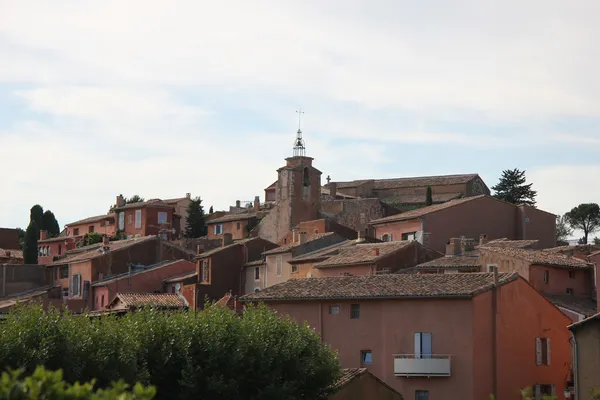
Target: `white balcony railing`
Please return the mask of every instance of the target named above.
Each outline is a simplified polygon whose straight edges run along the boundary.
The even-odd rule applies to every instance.
[[[394,358],[394,372],[396,376],[404,376],[408,377],[413,376],[429,377],[436,376],[451,376],[451,355],[441,355],[437,354],[417,356],[416,358],[414,354],[397,354],[393,356]]]

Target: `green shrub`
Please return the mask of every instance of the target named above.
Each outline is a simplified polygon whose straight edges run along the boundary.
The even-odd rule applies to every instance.
[[[33,373],[39,364],[51,370],[61,369],[65,380],[69,383],[95,381],[98,387],[105,388],[120,380],[131,385],[137,382],[157,387],[156,399],[262,399],[319,399],[329,394],[329,387],[339,376],[339,366],[336,356],[311,328],[280,317],[263,306],[248,308],[241,318],[225,307],[210,307],[196,314],[186,311],[168,313],[152,310],[128,313],[121,317],[109,316],[91,319],[54,310],[45,312],[39,305],[17,306],[0,325],[0,365],[14,369],[21,368],[27,373]]]

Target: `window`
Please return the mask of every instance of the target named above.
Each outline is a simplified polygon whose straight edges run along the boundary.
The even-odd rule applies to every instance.
[[[427,332],[416,332],[414,335],[415,354],[415,358],[431,358],[432,352],[432,334]]]
[[[167,224],[167,213],[165,212],[159,212],[158,215],[158,224]]]
[[[297,273],[298,271],[298,266],[294,264],[292,265],[291,266],[291,272],[293,273]]]
[[[361,364],[372,364],[372,351],[368,350],[362,350],[361,353]]]
[[[88,229],[89,233],[93,233],[94,231],[94,227],[92,224]]]
[[[555,394],[554,385],[546,384],[536,384],[534,388],[534,395],[535,399],[540,399],[544,396],[554,396]]]
[[[175,287],[174,284],[171,288],[171,293],[175,293]]]
[[[104,302],[105,298],[104,295],[105,294],[101,295],[101,307],[104,307]]]
[[[67,287],[63,287],[62,290],[62,296],[66,298],[68,298],[69,292],[69,288]]]
[[[550,365],[550,338],[535,338],[536,361],[536,365]]]
[[[353,319],[359,319],[360,317],[360,304],[351,304],[351,309],[350,318]]]
[[[74,228],[73,230],[73,234],[74,236],[78,236],[79,234],[79,228]]]
[[[63,279],[68,278],[69,274],[68,273],[68,266],[61,266],[59,270],[59,279]]]
[[[404,241],[406,241],[411,240],[409,241],[415,240],[416,236],[416,232],[410,232],[408,233],[403,233],[402,236],[402,240]]]
[[[260,280],[260,267],[255,267],[254,275],[254,279],[257,281]]]
[[[209,281],[208,261],[209,260],[203,260],[201,266],[201,276],[202,282],[208,283]]]
[[[340,308],[338,305],[332,305],[334,306],[329,306],[329,314],[334,315],[335,315],[339,314]]]
[[[498,266],[495,264],[489,264],[487,266],[488,268],[488,272],[493,272],[498,270]]]
[[[239,221],[236,226],[238,231],[239,230],[240,230],[241,225],[240,225]]]
[[[277,256],[276,259],[276,274],[277,276],[281,276],[282,274],[282,256]]]
[[[573,295],[573,289],[571,288],[567,288],[566,290],[566,294],[569,295]]]
[[[71,284],[71,296],[81,296],[81,275],[79,274],[74,274],[76,275],[72,275]]]
[[[223,225],[221,224],[218,224],[214,225],[214,233],[215,235],[222,234],[223,232]]]
[[[62,253],[62,247],[60,243],[58,246],[58,255],[60,256]]]
[[[569,278],[571,279],[575,279],[575,271],[569,271]]]
[[[135,210],[135,227],[136,229],[140,229],[141,228],[142,210]]]
[[[544,270],[544,276],[543,274],[544,283],[549,283],[549,270]]]
[[[120,212],[119,214],[118,227],[119,230],[124,230],[125,228],[125,214],[124,212]]]
[[[416,390],[415,393],[415,400],[429,400],[429,392],[425,390]]]
[[[381,240],[384,242],[386,242],[390,241],[390,235],[386,234],[384,234],[381,236]]]

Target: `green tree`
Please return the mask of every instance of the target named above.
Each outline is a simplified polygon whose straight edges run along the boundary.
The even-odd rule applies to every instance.
[[[109,388],[113,382],[121,380],[130,386],[138,382],[156,387],[156,399],[250,400],[295,399],[318,399],[327,396],[340,375],[340,367],[336,355],[310,326],[297,324],[288,317],[283,318],[264,306],[249,306],[241,317],[226,307],[210,305],[196,314],[192,311],[169,312],[147,309],[128,313],[120,317],[108,316],[89,318],[53,309],[44,311],[41,305],[25,304],[14,307],[0,325],[0,364],[5,368],[22,368],[25,373],[32,374],[40,364],[50,370],[62,369],[64,380],[69,383],[95,381],[98,388]]]
[[[25,230],[24,230],[21,228],[17,228],[19,233],[19,239],[20,249],[23,250],[24,248]]]
[[[103,235],[97,232],[90,232],[85,234],[83,238],[77,245],[79,247],[86,246],[102,242],[103,240]]]
[[[191,200],[187,208],[187,219],[184,234],[185,238],[197,238],[203,236],[207,234],[207,228],[205,223],[203,206],[202,205],[202,201],[200,197],[197,197]]]
[[[48,237],[54,237],[58,236],[60,232],[60,228],[57,220],[53,212],[47,209],[43,214],[42,221],[42,229],[48,231]]]
[[[29,224],[25,232],[24,240],[23,245],[23,255],[25,264],[38,264],[38,248],[37,246],[39,234],[39,230],[37,227],[36,222],[32,220]]]
[[[42,366],[38,366],[31,376],[22,377],[22,370],[12,370],[2,373],[0,380],[0,400],[30,400],[45,399],[78,400],[150,400],[154,398],[157,390],[153,387],[146,388],[137,382],[130,392],[129,386],[122,381],[113,383],[110,388],[94,390],[95,380],[82,384],[69,384],[63,380],[62,370],[54,371],[47,370]]]
[[[130,204],[144,202],[145,200],[144,198],[136,194],[129,198],[128,198],[125,200],[126,204]]]
[[[214,212],[212,204],[209,209],[209,214],[213,214]]]
[[[492,187],[495,192],[494,197],[513,204],[523,204],[531,206],[535,206],[536,203],[535,198],[537,196],[537,192],[532,189],[532,183],[526,185],[525,171],[521,171],[517,168],[512,170],[504,170],[500,179],[497,185]]]
[[[577,206],[567,213],[565,215],[566,220],[573,229],[583,230],[584,235],[582,239],[584,245],[588,243],[588,235],[596,231],[600,228],[600,208],[598,204],[594,203],[585,203]]]
[[[566,216],[556,215],[556,242],[562,241],[566,241],[573,233],[573,229],[569,225]]]
[[[429,186],[427,186],[426,197],[426,206],[429,206],[433,204],[432,191],[431,187]]]
[[[44,225],[43,217],[44,211],[42,207],[38,204],[35,204],[30,210],[30,222],[34,221],[36,226],[39,230],[42,230]]]

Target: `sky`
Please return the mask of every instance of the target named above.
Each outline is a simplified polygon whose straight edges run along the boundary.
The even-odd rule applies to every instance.
[[[598,49],[600,1],[594,0],[453,0],[288,1],[118,0],[0,0],[0,227],[27,227],[30,207],[36,203],[54,212],[60,225],[107,212],[118,194],[148,198],[201,197],[205,208],[225,209],[237,200],[251,201],[277,178],[276,171],[291,154],[298,123],[296,110],[303,108],[302,127],[308,155],[315,158],[314,165],[334,181],[444,174],[479,173],[489,187],[495,185],[504,169],[520,168],[538,192],[538,207],[560,215],[583,202],[600,202],[600,185],[594,184],[600,173],[600,53]]]

